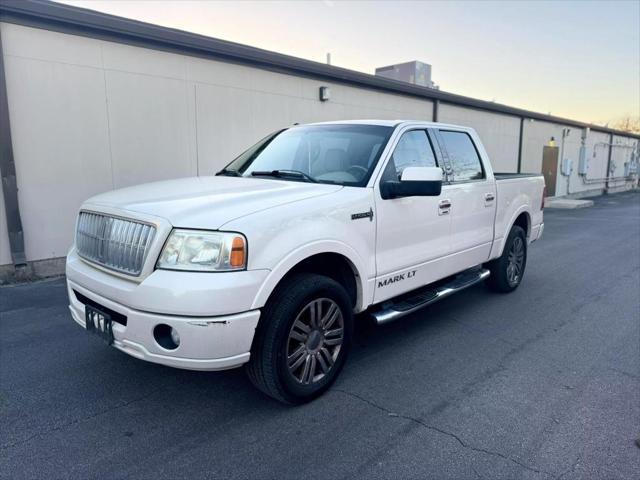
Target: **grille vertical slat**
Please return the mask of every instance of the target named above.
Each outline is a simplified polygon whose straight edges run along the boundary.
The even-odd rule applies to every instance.
[[[155,227],[139,222],[91,212],[81,212],[79,217],[76,238],[76,247],[80,256],[88,260],[117,271],[132,275],[139,275],[142,270],[146,255],[155,235]]]
[[[143,225],[137,247],[135,261],[138,262],[142,256],[144,252],[144,245],[146,245],[148,232],[150,228],[149,226]]]
[[[135,259],[135,250],[137,246],[137,240],[136,235],[140,228],[140,224],[135,224],[131,230],[130,239],[131,240],[128,249],[128,256],[131,260],[133,263]]]
[[[116,221],[117,225],[116,232],[114,236],[116,247],[116,253],[114,261],[115,264],[122,265],[122,233],[124,226],[124,222],[118,219]]]
[[[132,228],[136,224],[130,223],[125,226],[125,233],[123,241],[123,261],[127,268],[131,268],[132,264],[130,255],[131,236]]]

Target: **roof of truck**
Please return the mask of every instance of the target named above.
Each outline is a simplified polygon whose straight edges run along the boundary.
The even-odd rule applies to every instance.
[[[406,120],[399,119],[393,120],[371,119],[360,119],[358,120],[350,120],[334,121],[318,122],[307,124],[305,125],[331,125],[333,124],[338,125],[345,124],[368,125],[395,127],[406,124],[418,124],[440,128],[444,127],[467,128],[463,126],[419,120]]]

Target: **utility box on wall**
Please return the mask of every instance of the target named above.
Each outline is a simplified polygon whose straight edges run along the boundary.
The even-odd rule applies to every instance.
[[[587,150],[585,145],[581,145],[579,153],[578,175],[585,176],[588,174],[589,160],[587,154]]]
[[[570,176],[571,173],[573,169],[572,160],[572,159],[567,158],[563,158],[562,160],[561,167],[561,171],[562,175],[566,176]]]
[[[586,176],[588,172],[589,160],[587,154],[587,150],[586,143],[590,130],[589,128],[584,128],[581,133],[581,144],[579,152],[578,167],[578,174],[582,176]]]

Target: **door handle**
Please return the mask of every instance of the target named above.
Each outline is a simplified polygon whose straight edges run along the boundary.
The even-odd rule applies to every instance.
[[[440,201],[438,205],[439,209],[438,214],[441,215],[449,214],[450,212],[451,205],[451,201],[447,199],[445,199]]]
[[[493,193],[489,192],[490,193],[486,193],[484,197],[485,201],[485,207],[489,207],[493,206],[493,201],[495,200],[495,196]]]

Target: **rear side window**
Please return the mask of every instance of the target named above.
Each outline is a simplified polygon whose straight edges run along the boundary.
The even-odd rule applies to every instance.
[[[465,132],[445,131],[439,131],[444,143],[444,145],[449,157],[453,171],[454,181],[461,181],[476,180],[484,178],[484,175],[480,158],[474,145],[469,135]]]
[[[415,130],[404,133],[397,144],[385,171],[385,178],[400,177],[404,169],[408,167],[430,167],[437,166],[436,158],[426,131],[422,130]]]

